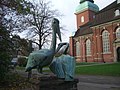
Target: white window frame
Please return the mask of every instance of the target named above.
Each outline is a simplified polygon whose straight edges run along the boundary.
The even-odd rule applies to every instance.
[[[86,42],[86,55],[89,56],[91,55],[91,43],[90,39],[87,39]]]
[[[104,30],[102,33],[102,37],[103,49],[103,53],[109,53],[110,51],[110,46],[109,33],[107,30]]]
[[[84,20],[84,16],[81,16],[81,21],[82,23],[86,20]]]
[[[80,42],[76,42],[76,56],[80,56]]]
[[[120,27],[118,27],[116,31],[116,37],[117,39],[120,38]]]

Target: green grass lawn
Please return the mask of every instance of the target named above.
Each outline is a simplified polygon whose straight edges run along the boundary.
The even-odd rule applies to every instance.
[[[76,67],[76,74],[87,75],[100,75],[113,76],[120,76],[120,63],[114,63],[112,64],[97,65],[89,66],[80,67]]]

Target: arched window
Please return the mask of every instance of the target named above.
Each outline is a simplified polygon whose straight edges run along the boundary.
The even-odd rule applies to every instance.
[[[116,16],[120,15],[120,10],[118,8],[115,12],[115,16]]]
[[[109,33],[106,29],[104,32],[103,30],[102,36],[103,48],[103,53],[108,53],[110,50],[109,37]]]
[[[118,27],[116,31],[116,38],[120,38],[120,27]]]
[[[117,0],[117,4],[119,4],[120,2],[120,0]]]
[[[80,56],[80,43],[78,42],[76,42],[76,56]]]
[[[91,55],[91,42],[89,38],[86,42],[86,55]]]
[[[81,22],[84,22],[84,16],[81,17]]]

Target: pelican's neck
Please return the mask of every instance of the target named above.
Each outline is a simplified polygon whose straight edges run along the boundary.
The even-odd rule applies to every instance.
[[[53,30],[52,36],[52,40],[50,50],[54,51],[52,52],[55,53],[56,45],[56,34]]]

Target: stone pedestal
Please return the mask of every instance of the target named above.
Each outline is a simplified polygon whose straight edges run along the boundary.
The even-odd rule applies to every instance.
[[[61,79],[59,79],[55,76],[51,76],[49,77],[41,77],[40,80],[39,86],[39,90],[77,90],[77,83],[79,82],[78,79],[76,79],[73,81],[65,81]]]

